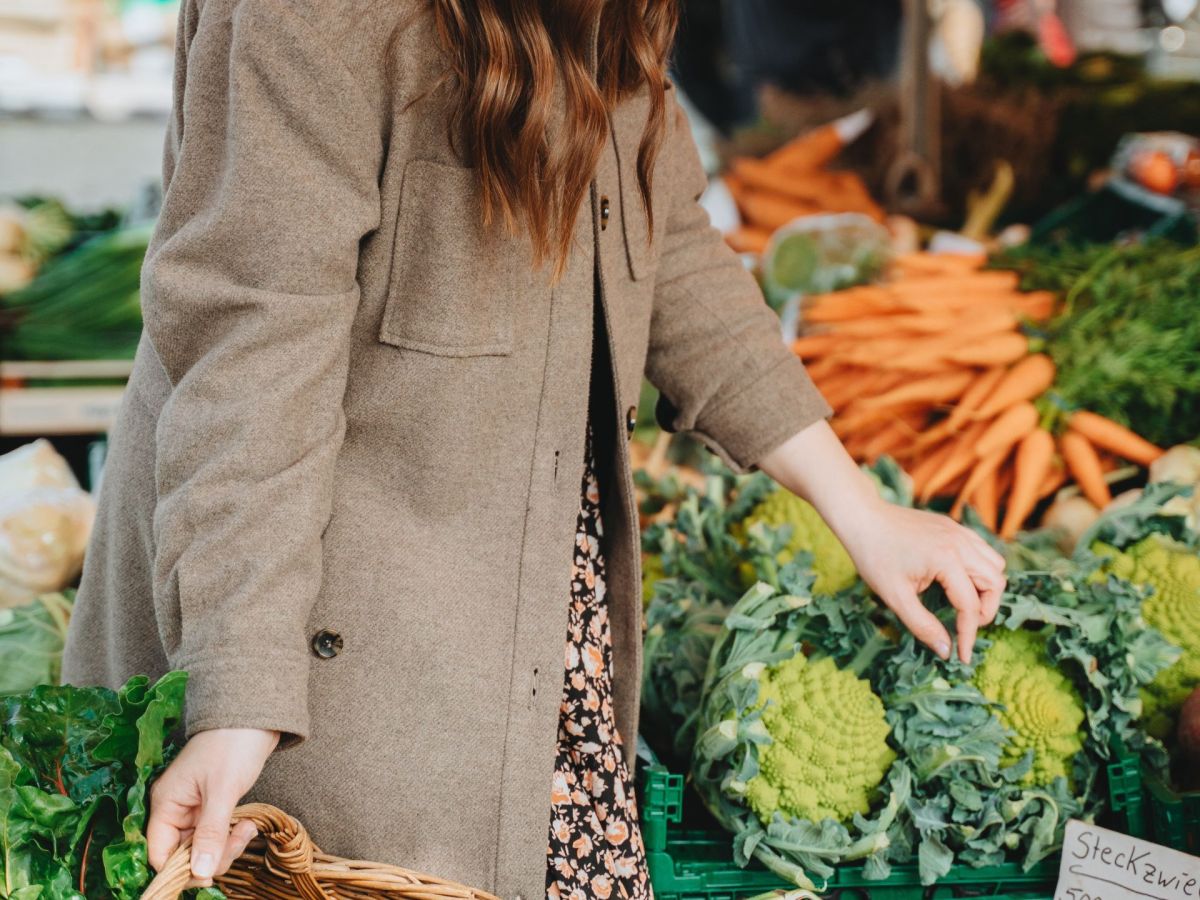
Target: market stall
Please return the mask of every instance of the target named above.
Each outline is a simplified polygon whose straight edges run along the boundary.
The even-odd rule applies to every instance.
[[[864,582],[849,555],[813,508],[760,473],[736,475],[689,439],[657,428],[654,387],[646,384],[632,443],[642,524],[644,674],[637,788],[649,873],[658,900],[833,896],[906,900],[971,897],[1047,900],[1054,897],[1067,823],[1078,820],[1200,856],[1200,98],[1200,11],[1167,3],[1131,30],[1077,4],[1030,23],[1014,2],[985,22],[973,3],[909,4],[899,74],[832,95],[763,91],[760,122],[705,147],[715,166],[703,203],[778,315],[781,338],[803,362],[833,409],[832,426],[886,502],[952,515],[1007,558],[1010,583],[970,662],[941,658],[914,639]],[[118,207],[13,190],[0,201],[0,899],[140,898],[153,877],[145,855],[146,787],[174,755],[186,673],[132,681],[120,691],[58,686],[62,645],[93,519],[106,444],[141,335],[139,279],[159,200],[153,184]],[[27,125],[56,102],[88,120],[160,117],[167,13],[159,3],[65,4],[60,12],[0,0],[0,18],[35,36],[62,71],[20,91],[1,27],[0,106]],[[260,808],[244,814],[270,833],[220,886],[228,896],[489,897],[390,866],[358,865],[316,852],[294,819]],[[145,896],[175,896],[187,880],[186,861]],[[954,611],[936,584],[922,599],[946,623]],[[44,55],[19,60],[21,73],[47,64]]]

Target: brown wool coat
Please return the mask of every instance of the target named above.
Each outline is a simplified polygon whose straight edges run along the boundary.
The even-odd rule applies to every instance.
[[[184,0],[174,110],[165,152],[165,205],[142,278],[146,329],[111,446],[98,517],[67,650],[67,680],[115,685],[137,672],[188,669],[187,731],[239,726],[279,729],[293,744],[270,759],[255,795],[297,814],[330,852],[403,864],[525,900],[542,895],[573,539],[583,466],[595,264],[608,331],[620,432],[645,372],[671,403],[672,428],[691,432],[743,468],[827,412],[753,283],[695,202],[706,183],[689,132],[672,96],[672,131],[654,176],[655,235],[650,243],[634,165],[648,102],[637,96],[617,109],[565,277],[555,288],[533,270],[525,241],[484,234],[475,175],[456,157],[447,136],[448,100],[441,88],[410,106],[445,71],[427,17],[415,13],[394,44],[391,78],[385,77],[388,35],[415,0]],[[640,637],[637,530],[627,448],[621,441],[607,522],[618,725],[631,749],[637,725]],[[323,658],[313,647],[321,631],[340,635],[340,652]]]

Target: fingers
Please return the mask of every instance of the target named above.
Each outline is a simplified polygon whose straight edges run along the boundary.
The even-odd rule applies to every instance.
[[[163,811],[163,804],[153,802],[146,831],[148,862],[155,871],[161,871],[169,857],[179,845],[182,839],[181,830],[173,821],[169,820]]]
[[[245,852],[247,845],[257,836],[257,830],[253,822],[246,819],[236,824],[231,832],[225,848],[225,851],[215,874],[220,876],[228,872],[233,863]]]
[[[170,856],[195,824],[195,797],[187,780],[181,777],[177,768],[172,765],[155,782],[151,790],[150,812],[146,830],[148,861],[156,871],[161,870]]]
[[[983,558],[1002,571],[1006,568],[1007,562],[1004,556],[999,552],[985,539],[975,531],[969,528],[962,527],[972,546],[979,551]]]
[[[230,829],[233,811],[239,799],[238,792],[220,781],[208,786],[195,828],[191,854],[191,867],[193,878],[200,882],[211,881],[236,839]]]
[[[951,646],[949,633],[937,617],[924,606],[915,590],[910,585],[881,596],[884,601],[913,635],[943,659],[949,659]]]
[[[957,610],[957,632],[959,657],[963,663],[969,663],[982,618],[982,602],[974,583],[960,562],[956,565],[945,565],[941,567],[936,576],[952,605]]]

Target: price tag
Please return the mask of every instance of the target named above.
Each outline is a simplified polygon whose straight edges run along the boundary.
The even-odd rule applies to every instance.
[[[1200,858],[1076,820],[1067,823],[1055,900],[1200,900]]]

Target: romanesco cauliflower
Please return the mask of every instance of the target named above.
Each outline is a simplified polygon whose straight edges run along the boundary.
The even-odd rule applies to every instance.
[[[871,801],[896,756],[886,741],[890,731],[881,700],[874,694],[868,682],[838,668],[829,657],[811,662],[800,652],[783,663],[764,670],[759,679],[759,702],[763,709],[762,722],[773,741],[759,751],[760,774],[747,783],[746,802],[764,823],[770,823],[776,811],[797,819],[819,821],[828,818],[842,822],[869,811]]]
[[[1159,534],[1152,534],[1120,551],[1107,544],[1095,544],[1092,549],[1107,560],[1105,571],[1138,585],[1152,587],[1152,592],[1142,603],[1143,620],[1184,652],[1179,660],[1161,673],[1143,692],[1143,722],[1147,732],[1163,740],[1171,734],[1178,711],[1193,689],[1200,685],[1200,553]]]
[[[1003,761],[1007,766],[1021,761],[1029,751],[1033,751],[1033,766],[1023,781],[1029,785],[1050,785],[1058,776],[1070,780],[1073,757],[1083,748],[1085,709],[1076,687],[1047,658],[1044,638],[1032,632],[995,629],[984,635],[993,642],[976,668],[974,684],[986,698],[997,706],[994,712],[1004,726],[1014,733],[1005,747]]]
[[[809,552],[813,558],[813,569],[816,579],[813,589],[815,594],[834,594],[853,585],[859,575],[848,553],[812,505],[783,488],[773,491],[757,505],[740,525],[741,529],[746,530],[760,523],[772,528],[791,526],[786,548],[778,555],[778,564],[783,565],[800,552]],[[742,570],[747,585],[755,581],[755,573],[748,564]]]

